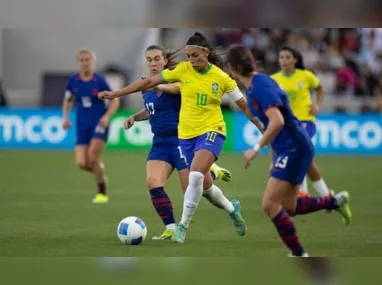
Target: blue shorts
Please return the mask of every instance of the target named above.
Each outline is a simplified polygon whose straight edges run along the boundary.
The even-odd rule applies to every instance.
[[[106,142],[108,138],[109,128],[110,127],[104,128],[98,125],[88,126],[84,126],[80,124],[77,124],[77,130],[76,145],[89,145],[91,140],[97,138],[98,138],[105,141]]]
[[[275,178],[289,182],[293,184],[302,184],[303,180],[306,175],[313,160],[314,155],[314,151],[310,150],[296,150],[290,151],[291,150],[280,153],[275,153],[273,163],[273,167],[271,171],[271,176]]]
[[[316,126],[314,122],[308,121],[301,121],[302,126],[303,126],[308,133],[311,139],[315,136],[316,132]]]
[[[207,150],[211,152],[215,155],[215,160],[217,160],[220,154],[225,140],[225,136],[219,133],[215,132],[208,132],[198,137],[191,139],[179,139],[180,146],[184,156],[185,156],[188,168],[190,168],[194,157],[194,153],[199,150]]]
[[[181,149],[179,145],[179,140],[177,136],[173,137],[159,137],[155,136],[153,140],[153,145],[148,155],[147,161],[154,160],[162,161],[166,162],[179,171],[184,170],[182,169],[187,169],[187,164],[185,158],[182,153]]]

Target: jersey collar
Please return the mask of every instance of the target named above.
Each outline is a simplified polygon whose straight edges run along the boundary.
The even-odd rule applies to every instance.
[[[288,76],[289,75],[285,75],[281,70],[281,75],[286,78],[288,79],[293,77],[294,76],[296,72],[296,68],[294,69],[292,74]]]
[[[200,72],[195,69],[194,69],[198,74],[203,75],[207,74],[212,68],[213,66],[214,65],[210,63],[208,68],[204,72]]]

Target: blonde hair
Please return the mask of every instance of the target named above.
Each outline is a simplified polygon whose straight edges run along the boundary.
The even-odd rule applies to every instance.
[[[82,48],[78,51],[77,56],[77,60],[81,54],[90,54],[95,62],[96,59],[96,56],[95,51],[94,53],[91,49],[87,48]]]

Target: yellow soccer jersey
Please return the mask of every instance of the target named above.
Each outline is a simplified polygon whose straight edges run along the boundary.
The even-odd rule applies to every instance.
[[[178,135],[180,139],[191,139],[202,135],[210,131],[214,131],[226,136],[226,127],[221,109],[222,97],[225,93],[231,93],[237,86],[236,82],[227,74],[215,65],[211,64],[207,71],[201,73],[197,72],[192,66],[190,62],[180,62],[175,69],[171,70],[165,69],[161,74],[163,79],[167,82],[179,82],[180,86],[182,99],[178,130]]]
[[[315,122],[315,117],[309,114],[310,110],[311,101],[311,97],[310,90],[318,88],[320,84],[319,80],[311,71],[305,70],[295,69],[294,73],[290,76],[286,76],[281,72],[276,73],[271,76],[288,95],[290,101],[291,107],[296,117],[301,121],[310,121]]]

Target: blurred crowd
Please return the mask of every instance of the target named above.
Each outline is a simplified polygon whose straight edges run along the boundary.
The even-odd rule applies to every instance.
[[[382,112],[382,28],[372,28],[346,29],[326,28],[310,29],[300,28],[290,29],[268,28],[250,28],[246,29],[221,28],[211,30],[211,37],[215,46],[224,51],[229,46],[235,44],[242,44],[251,49],[256,60],[260,62],[264,72],[271,74],[279,70],[278,59],[278,51],[283,45],[287,45],[300,51],[303,55],[305,67],[314,72],[321,82],[327,95],[339,98],[349,97],[368,98],[372,100],[373,104],[363,106],[365,112],[378,110]]]

